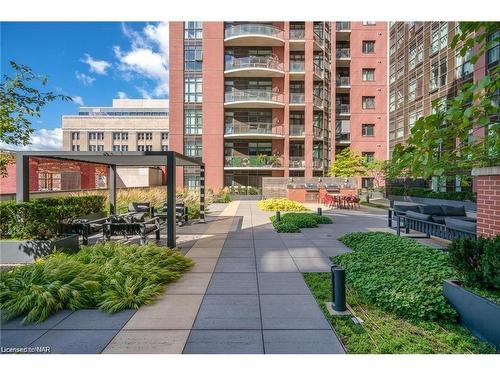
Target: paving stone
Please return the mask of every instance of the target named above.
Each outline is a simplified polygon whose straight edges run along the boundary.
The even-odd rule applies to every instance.
[[[262,332],[259,330],[192,330],[184,351],[185,354],[263,354]]]
[[[255,240],[254,238],[254,245],[257,250],[258,248],[265,249],[286,249],[286,247],[282,240],[280,238],[274,239],[258,239],[257,235]]]
[[[323,239],[324,240],[312,240],[313,245],[317,246],[318,247],[330,247],[349,251],[350,249],[340,241],[337,239],[331,239],[327,240]]]
[[[285,239],[283,241],[286,247],[290,249],[291,248],[300,248],[304,247],[313,246],[313,245],[309,239]]]
[[[183,275],[178,281],[168,284],[166,290],[166,294],[204,294],[210,281],[212,274],[210,273],[196,273],[188,272]]]
[[[153,304],[142,306],[128,322],[123,329],[177,329],[181,330],[186,329],[191,329],[193,323],[195,319],[203,297],[202,295],[172,295],[166,294],[159,300]]]
[[[220,256],[226,258],[226,257],[233,258],[255,258],[255,251],[253,247],[234,247],[236,248],[228,247],[223,247],[222,251]]]
[[[202,273],[209,273],[213,272],[217,263],[218,259],[219,258],[211,258],[195,257],[191,257],[195,264],[194,265],[190,272],[193,273],[201,272]]]
[[[331,329],[328,323],[325,319],[316,301],[312,295],[260,295],[262,318],[263,329]]]
[[[227,239],[224,244],[224,248],[244,248],[253,247],[253,239],[246,239],[248,240],[242,239]]]
[[[106,354],[181,354],[189,335],[190,330],[121,330],[102,353]]]
[[[324,257],[320,257],[316,258],[294,258],[294,261],[300,272],[330,272],[331,262],[328,258]]]
[[[50,330],[38,339],[33,342],[31,346],[50,347],[50,353],[59,354],[99,354],[109,343],[118,332],[118,330]]]
[[[256,295],[206,295],[203,300],[193,327],[195,329],[261,329],[261,323],[259,305],[259,297]]]
[[[247,230],[245,231],[241,231],[228,233],[227,238],[229,240],[253,240],[254,237],[253,232],[252,230]]]
[[[67,310],[62,310],[54,314],[44,321],[40,323],[32,323],[24,325],[22,322],[23,317],[15,318],[9,321],[1,321],[1,330],[21,330],[25,329],[34,330],[44,330],[53,328],[53,327],[73,313],[73,311]]]
[[[318,257],[322,257],[324,256],[322,252],[317,248],[313,246],[306,246],[304,247],[300,247],[290,248],[288,249],[290,254],[293,258],[303,258]]]
[[[206,294],[258,294],[257,285],[257,277],[255,273],[246,272],[240,273],[232,273],[230,272],[226,273],[220,272],[222,273],[214,273],[211,280],[208,288]]]
[[[220,254],[222,248],[221,247],[218,247],[214,248],[191,248],[185,255],[191,258],[218,258]]]
[[[122,328],[131,317],[135,314],[137,310],[123,310],[116,313],[110,314],[97,309],[84,309],[76,311],[58,324],[52,328],[54,329],[71,330],[90,330],[94,329],[97,330],[101,329],[118,330]]]
[[[268,273],[258,273],[259,291],[260,294],[309,294],[311,293],[304,280],[301,274],[296,272],[294,273],[266,272]]]
[[[0,331],[0,347],[5,348],[22,348],[30,346],[30,344],[47,332],[47,330],[37,329],[28,329],[16,330],[10,329]]]
[[[291,258],[291,256],[288,250],[289,249],[284,248],[278,249],[266,249],[258,248],[254,250],[257,258]]]
[[[263,333],[265,350],[266,354],[344,354],[345,352],[338,338],[331,329],[326,330],[264,330]]]
[[[274,229],[262,230],[255,230],[254,228],[254,240],[281,240],[281,239],[278,234]]]
[[[255,258],[221,258],[220,257],[214,272],[256,272]]]
[[[307,239],[304,235],[303,233],[278,233],[279,237],[283,240],[303,240]]]
[[[266,257],[257,258],[257,272],[298,272],[298,269],[295,264],[292,258],[278,257],[272,257],[274,258]]]
[[[324,255],[324,256],[329,257],[331,257],[348,253],[352,251],[353,250],[347,250],[335,248],[327,247],[319,247],[319,248]]]

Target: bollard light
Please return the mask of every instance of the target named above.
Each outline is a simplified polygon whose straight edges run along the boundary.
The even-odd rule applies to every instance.
[[[276,221],[279,222],[281,221],[281,218],[280,211],[276,211]]]
[[[317,214],[320,216],[322,216],[322,208],[321,207],[317,207]]]
[[[334,284],[333,282],[333,291],[334,295],[333,300],[334,302],[332,307],[336,311],[342,312],[346,310],[345,291],[345,269],[340,267],[332,267]]]

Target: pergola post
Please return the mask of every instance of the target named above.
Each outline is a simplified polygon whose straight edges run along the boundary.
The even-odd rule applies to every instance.
[[[205,221],[205,166],[203,165],[201,166],[200,167],[200,222],[204,223]]]
[[[175,153],[171,151],[167,151],[167,167],[166,165],[167,172],[167,220],[166,224],[167,234],[167,246],[170,248],[176,248],[176,160]]]
[[[109,168],[109,195],[110,211],[110,215],[115,215],[116,213],[116,165],[110,163]]]
[[[30,183],[29,164],[29,156],[24,155],[21,153],[16,153],[16,198],[17,202],[25,202],[29,201],[29,187]]]

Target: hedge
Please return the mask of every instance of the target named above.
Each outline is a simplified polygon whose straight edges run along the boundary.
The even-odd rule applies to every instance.
[[[284,198],[268,198],[270,199],[260,200],[257,204],[258,208],[264,211],[308,211],[308,208],[298,202]]]
[[[71,196],[52,198],[35,199],[28,202],[20,202],[10,201],[0,204],[0,238],[26,239],[47,239],[56,236],[58,231],[60,221],[64,219],[68,219],[104,210],[105,197],[101,195],[89,195],[85,196]]]
[[[464,201],[466,200],[476,202],[476,197],[474,193],[470,191],[458,192],[436,192],[431,189],[410,187],[397,187],[388,187],[387,190],[388,195],[405,196],[409,196],[427,198],[449,200]]]
[[[291,212],[281,215],[279,223],[276,219],[276,216],[271,216],[270,219],[274,227],[278,233],[296,233],[300,232],[300,228],[313,228],[318,227],[318,224],[331,224],[332,220],[328,217],[315,214],[311,213],[300,213]]]

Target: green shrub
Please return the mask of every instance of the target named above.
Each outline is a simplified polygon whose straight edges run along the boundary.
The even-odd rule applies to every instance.
[[[297,202],[284,198],[271,198],[269,199],[262,200],[257,203],[257,205],[260,209],[264,211],[308,211],[308,209],[303,205]]]
[[[465,201],[467,200],[475,202],[476,200],[476,195],[472,191],[454,192],[437,192],[427,188],[409,187],[393,186],[395,187],[388,187],[386,192],[390,195],[403,196],[412,196],[417,197],[439,199],[450,200]]]
[[[18,316],[25,316],[23,322],[40,322],[61,309],[99,308],[107,312],[114,312],[129,308],[136,309],[140,306],[151,302],[162,293],[165,284],[178,279],[192,265],[192,261],[177,251],[151,244],[142,246],[118,244],[107,242],[92,246],[84,247],[80,252],[73,254],[58,252],[43,258],[33,264],[18,266],[6,272],[0,273],[0,307],[3,312],[3,318],[8,320]]]
[[[466,286],[480,286],[484,288],[488,288],[500,290],[500,235],[493,239],[483,238],[479,238],[476,240],[466,238],[454,240],[448,248],[450,259],[450,263],[459,273]]]
[[[293,223],[281,222],[279,223],[273,223],[275,228],[278,233],[296,233],[300,232],[300,228],[294,224]]]
[[[456,278],[456,272],[449,264],[449,257],[447,253],[423,245],[414,240],[380,232],[370,232],[366,233],[351,233],[344,236],[339,240],[355,251],[334,258],[335,262],[346,269],[346,280],[357,292],[363,299],[387,311],[392,312],[404,318],[414,319],[455,321],[457,317],[455,310],[450,306],[443,295],[442,288],[443,280]]]
[[[333,221],[328,217],[315,214],[311,213],[299,213],[290,212],[281,215],[280,223],[276,221],[276,216],[271,216],[270,219],[277,232],[284,233],[293,233],[300,232],[300,228],[313,228],[318,227],[318,224],[329,224]]]

